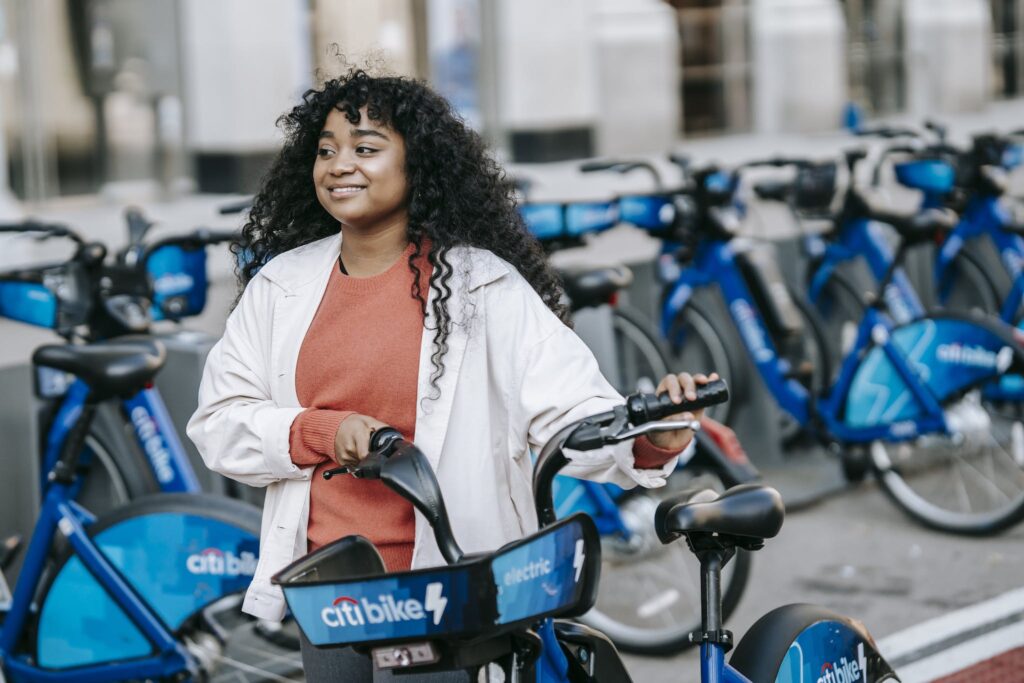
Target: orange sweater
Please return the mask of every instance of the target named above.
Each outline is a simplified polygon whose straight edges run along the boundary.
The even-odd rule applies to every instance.
[[[301,405],[308,408],[292,423],[290,439],[291,460],[301,466],[317,465],[312,481],[307,535],[310,551],[349,534],[362,534],[378,547],[390,572],[410,568],[415,526],[412,505],[377,481],[344,476],[325,481],[321,472],[337,465],[333,459],[335,435],[341,422],[352,413],[367,415],[395,427],[408,439],[414,441],[418,368],[424,321],[419,302],[411,295],[413,278],[407,262],[413,245],[386,272],[367,278],[350,277],[334,269],[322,301],[301,346],[296,369],[296,390]],[[419,260],[423,296],[427,295],[431,266],[424,255]]]
[[[296,371],[296,391],[301,405],[307,407],[293,422],[290,434],[290,455],[297,466],[317,466],[312,480],[307,536],[310,551],[349,534],[362,534],[378,547],[390,572],[410,568],[415,530],[413,507],[378,481],[339,476],[325,482],[321,472],[334,466],[334,438],[342,421],[354,413],[365,414],[397,428],[409,441],[415,438],[416,395],[423,317],[418,301],[411,296],[413,276],[407,264],[413,245],[385,272],[369,278],[352,278],[335,269],[300,350]],[[637,467],[659,467],[675,455],[641,438],[634,443]],[[421,291],[427,295],[431,266],[424,255],[418,262],[421,273]]]

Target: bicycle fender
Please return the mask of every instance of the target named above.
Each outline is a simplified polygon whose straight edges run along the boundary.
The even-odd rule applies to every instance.
[[[228,499],[202,495],[165,494],[139,499],[98,520],[88,528],[89,536],[139,596],[173,632],[204,607],[228,595],[246,589],[257,567],[261,513],[253,506]],[[62,668],[118,661],[150,654],[152,647],[134,623],[74,554],[64,557],[42,599],[36,645],[37,663],[46,668]]]
[[[874,683],[897,679],[893,670],[880,654],[872,637],[860,622],[811,604],[793,604],[777,608],[761,617],[747,632],[737,646],[730,660],[731,666],[755,683],[800,683],[821,681],[826,672],[833,672],[829,680]]]
[[[921,382],[939,403],[981,385],[1006,377],[1018,376],[1024,372],[1024,356],[1018,336],[1006,325],[983,315],[937,312],[897,327],[884,339],[875,339],[856,371],[847,394],[844,420],[850,426],[867,427],[906,422],[924,416],[924,409],[879,343],[888,340],[904,357]]]

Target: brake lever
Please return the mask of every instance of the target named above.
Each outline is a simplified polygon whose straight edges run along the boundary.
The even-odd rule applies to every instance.
[[[381,468],[386,457],[382,452],[378,451],[371,453],[365,458],[355,465],[345,465],[324,471],[322,475],[325,480],[329,480],[333,477],[338,475],[349,474],[358,479],[379,479]]]
[[[651,433],[673,431],[688,429],[695,431],[699,431],[701,427],[700,422],[695,420],[680,420],[676,421],[660,421],[647,423],[624,431],[614,435],[606,437],[607,443],[617,443]]]

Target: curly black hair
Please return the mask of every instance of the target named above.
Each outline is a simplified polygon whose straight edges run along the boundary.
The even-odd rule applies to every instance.
[[[431,308],[435,320],[431,384],[435,391],[442,373],[452,321],[448,308],[452,267],[446,256],[453,247],[470,246],[489,250],[515,267],[552,311],[566,324],[570,324],[559,280],[516,209],[515,190],[476,132],[468,128],[446,100],[419,80],[392,76],[376,77],[357,67],[341,77],[326,81],[321,88],[307,90],[300,104],[276,121],[285,134],[285,144],[264,177],[242,232],[247,255],[237,275],[242,288],[254,277],[261,265],[277,254],[339,232],[339,224],[318,201],[312,177],[319,135],[332,108],[344,112],[350,123],[357,124],[364,106],[370,119],[399,133],[405,141],[408,194],[408,239],[415,245],[408,264],[415,277],[412,292],[426,317],[427,299],[420,286],[420,272],[415,263],[428,243],[427,257],[433,268],[428,285],[435,293]]]

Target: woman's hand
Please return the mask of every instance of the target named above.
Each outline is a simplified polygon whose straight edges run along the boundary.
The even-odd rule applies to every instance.
[[[341,465],[355,465],[367,456],[369,452],[369,442],[372,434],[377,430],[389,426],[371,417],[359,414],[352,414],[341,422],[334,438],[334,458]]]
[[[668,392],[673,402],[679,404],[684,399],[692,401],[696,399],[696,387],[718,379],[718,373],[692,375],[684,372],[677,375],[669,374],[662,379],[655,392],[659,395]],[[650,433],[646,436],[655,446],[667,450],[676,450],[680,451],[688,445],[694,433],[689,429]],[[683,412],[666,417],[663,421],[689,420],[700,421],[703,415],[703,408],[692,412]]]

